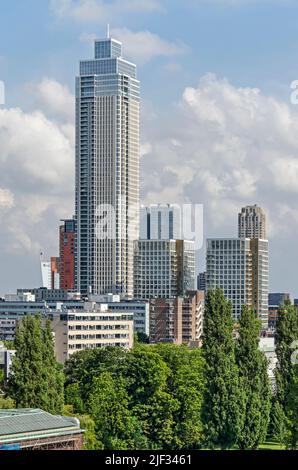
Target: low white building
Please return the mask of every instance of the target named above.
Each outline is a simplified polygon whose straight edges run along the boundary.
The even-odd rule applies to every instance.
[[[78,311],[65,310],[61,312],[53,312],[52,321],[52,326],[55,339],[55,346],[56,358],[58,362],[63,363],[73,354],[81,350],[101,348],[109,346],[115,346],[129,349],[133,347],[134,333],[134,324],[133,313],[110,311],[107,305],[90,302],[85,304],[84,310]]]

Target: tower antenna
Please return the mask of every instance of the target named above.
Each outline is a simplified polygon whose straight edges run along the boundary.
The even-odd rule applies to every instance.
[[[108,24],[107,27],[107,38],[110,38],[110,24]]]

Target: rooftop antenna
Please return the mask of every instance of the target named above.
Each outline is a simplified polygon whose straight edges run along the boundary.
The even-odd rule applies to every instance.
[[[110,24],[108,24],[107,27],[107,38],[110,38]]]

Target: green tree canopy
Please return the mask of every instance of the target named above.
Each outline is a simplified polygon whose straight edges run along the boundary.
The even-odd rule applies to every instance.
[[[263,353],[259,350],[259,343],[261,324],[254,312],[244,306],[239,324],[239,338],[237,342],[236,354],[241,386],[245,393],[245,401],[244,420],[243,427],[238,438],[238,444],[241,449],[257,449],[259,444],[265,441],[267,434],[271,403],[271,391],[268,373],[268,366],[266,358]]]
[[[233,447],[237,442],[243,428],[244,416],[244,391],[241,389],[235,355],[235,343],[233,336],[232,306],[225,298],[221,289],[207,291],[205,306],[204,332],[203,345],[203,352],[205,360],[205,374],[206,386],[202,411],[206,446],[212,448],[220,448],[224,449]]]
[[[40,408],[51,413],[56,414],[61,413],[64,399],[63,384],[63,374],[61,370],[61,366],[55,361],[53,339],[50,327],[50,323],[47,322],[46,327],[42,329],[41,318],[37,316],[27,316],[17,325],[15,341],[16,355],[13,360],[11,374],[9,378],[9,395],[15,400],[17,407],[26,408]]]
[[[298,340],[298,314],[295,306],[291,305],[291,301],[286,301],[285,304],[280,307],[278,313],[278,318],[276,328],[275,340],[276,344],[276,352],[278,361],[276,371],[276,380],[277,398],[282,407],[284,408],[288,391],[288,387],[294,378],[294,370],[291,358],[295,348],[292,347],[293,343]]]

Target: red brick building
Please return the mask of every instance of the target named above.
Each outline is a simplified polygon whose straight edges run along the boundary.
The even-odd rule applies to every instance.
[[[67,290],[75,290],[75,236],[76,232],[75,227],[75,220],[71,219],[69,220],[64,220],[62,225],[60,227],[60,289]]]

